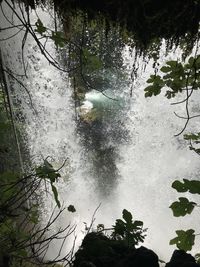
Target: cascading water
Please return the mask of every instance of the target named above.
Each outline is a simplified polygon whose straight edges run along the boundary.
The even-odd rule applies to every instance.
[[[143,90],[145,86],[145,81],[152,72],[151,62],[147,63],[146,71],[140,74],[132,91],[132,95],[130,99],[130,80],[120,85],[120,90],[107,89],[106,93],[119,101],[112,100],[95,91],[86,94],[84,105],[80,107],[82,115],[87,115],[81,123],[77,124],[74,104],[72,96],[73,91],[68,75],[56,69],[47,62],[32,38],[28,35],[24,56],[29,63],[26,70],[28,78],[21,78],[29,91],[30,96],[17,82],[10,82],[10,92],[14,110],[16,103],[20,108],[20,113],[24,119],[26,144],[32,165],[41,163],[44,158],[51,157],[53,163],[58,169],[67,158],[67,162],[61,171],[63,179],[59,181],[59,199],[67,205],[72,204],[76,207],[76,213],[64,212],[55,225],[55,229],[68,223],[77,224],[79,242],[83,236],[84,223],[89,225],[94,211],[101,202],[101,206],[95,215],[97,223],[102,223],[109,227],[114,223],[115,219],[121,217],[121,211],[125,208],[133,213],[134,218],[142,220],[148,229],[145,245],[156,251],[161,259],[168,260],[173,248],[169,246],[169,240],[173,238],[177,229],[198,227],[197,213],[191,217],[182,219],[173,218],[169,206],[176,199],[177,195],[171,188],[171,183],[177,178],[193,178],[199,174],[198,157],[188,150],[187,145],[181,138],[175,138],[174,134],[181,130],[184,122],[173,115],[173,111],[184,112],[184,106],[170,106],[168,101],[162,95],[151,99],[145,99]],[[23,32],[10,39],[0,43],[5,66],[11,69],[14,73],[23,70],[23,63],[20,57]],[[123,55],[128,74],[134,60],[134,56],[129,54],[124,48]],[[11,18],[12,15],[6,3],[3,7],[4,14],[1,18],[1,24],[5,27],[9,25],[5,18]],[[48,13],[37,9],[38,14],[47,25],[52,23]],[[53,208],[54,202],[44,198],[46,209],[44,213],[44,219]],[[47,46],[48,51],[54,58],[58,57],[54,44],[50,42]],[[55,243],[49,250],[49,256],[57,253],[59,245]],[[95,119],[87,121],[88,115],[95,108],[97,112]],[[195,93],[192,100],[195,107],[199,107],[197,97]],[[16,32],[9,30],[3,33],[5,38]],[[199,125],[195,122],[190,129],[195,130]],[[159,62],[163,63],[166,59],[162,54]],[[66,251],[72,245],[69,240],[66,246]],[[36,16],[32,15],[33,21],[37,20]],[[174,53],[167,57],[177,57]],[[140,67],[143,59],[140,59]]]

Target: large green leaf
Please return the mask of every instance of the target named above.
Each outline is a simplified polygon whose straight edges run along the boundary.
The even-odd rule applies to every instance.
[[[35,31],[41,34],[41,35],[46,32],[47,28],[45,27],[40,19],[39,18],[35,24],[36,26],[36,30]]]
[[[173,238],[175,239],[170,240],[170,245],[175,245],[178,246],[176,247],[185,251],[190,251],[192,248],[194,244],[195,238],[195,231],[192,229],[190,229],[186,231],[182,230],[178,230],[176,231],[177,237]]]
[[[128,211],[125,208],[123,211],[123,219],[125,220],[117,219],[115,224],[114,226],[114,230],[112,234],[113,238],[118,240],[119,239],[124,240],[127,244],[129,246],[133,246],[138,245],[139,242],[143,242],[146,235],[144,235],[144,233],[146,230],[147,229],[143,229],[143,222],[139,221],[133,221],[132,218],[132,214]]]
[[[158,75],[150,75],[150,77],[147,81],[147,83],[151,83],[151,85],[146,88],[145,89],[145,97],[150,97],[154,95],[158,95],[163,87],[166,86],[170,88],[172,90],[167,90],[165,96],[169,99],[176,96],[177,93],[182,92],[187,88],[187,89],[191,89],[191,88],[195,90],[199,88],[200,86],[200,81],[199,72],[198,72],[200,68],[200,55],[198,55],[194,58],[195,57],[190,57],[188,61],[188,63],[183,63],[177,60],[177,61],[173,60],[165,62],[167,63],[159,70],[165,74],[162,78]]]
[[[149,79],[148,78],[147,83],[151,83],[153,84],[148,86],[144,89],[145,93],[145,97],[150,97],[154,95],[155,96],[160,94],[161,92],[162,87],[165,85],[163,81],[159,75],[151,75]]]
[[[123,219],[128,223],[132,223],[132,214],[128,211],[125,209],[123,211]]]
[[[187,192],[187,188],[186,188],[185,184],[178,180],[174,181],[172,184],[172,188],[176,189],[178,192]]]
[[[177,180],[173,182],[172,187],[178,191],[179,192],[186,192],[188,191],[193,194],[200,194],[200,181],[196,180],[193,180],[183,179],[183,182]]]
[[[173,215],[177,217],[181,216],[185,216],[187,214],[191,214],[191,213],[193,210],[196,204],[195,202],[190,202],[187,198],[181,197],[180,196],[179,201],[177,201],[171,204],[170,208],[172,209],[173,213]]]

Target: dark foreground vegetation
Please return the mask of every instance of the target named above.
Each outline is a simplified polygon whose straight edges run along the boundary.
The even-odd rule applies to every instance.
[[[112,0],[108,1],[104,0],[101,1],[97,0],[92,1],[88,0],[79,1],[73,0],[67,0],[61,1],[57,0],[53,0],[54,7],[58,10],[61,16],[65,17],[69,15],[75,14],[81,11],[86,15],[89,20],[101,18],[101,19],[106,21],[107,31],[111,25],[119,26],[124,30],[128,32],[130,37],[133,37],[136,46],[140,49],[146,48],[151,44],[158,41],[162,38],[168,40],[171,45],[180,43],[182,39],[187,40],[188,46],[191,48],[197,38],[199,26],[200,14],[200,4],[198,0],[184,0],[186,1],[176,0],[163,1],[155,0]],[[37,1],[31,0],[25,0],[24,2],[33,8],[35,8]],[[42,3],[48,3],[44,0],[41,0]]]

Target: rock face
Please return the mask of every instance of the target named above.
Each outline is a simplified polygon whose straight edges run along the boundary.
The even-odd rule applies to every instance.
[[[148,249],[145,247],[141,246],[141,247],[129,253],[130,254],[126,256],[124,260],[121,260],[117,266],[118,267],[159,267],[158,261],[158,257],[152,250]]]
[[[136,267],[159,267],[158,256],[151,250],[144,247],[141,247],[137,249],[131,248],[126,245],[123,241],[116,240],[112,240],[108,238],[102,234],[98,233],[89,233],[84,239],[80,248],[75,255],[75,259],[73,265],[75,267]]]
[[[190,254],[189,254],[182,250],[175,250],[174,253],[173,253],[169,263],[166,264],[166,267],[200,267],[200,265],[196,263],[195,258]]]
[[[73,267],[159,267],[159,260],[157,255],[151,250],[147,248],[142,246],[136,249],[132,247],[127,246],[125,242],[121,240],[113,240],[107,237],[101,233],[92,232],[92,233],[87,234],[83,241],[81,246],[75,255],[75,259],[73,263]],[[194,257],[182,250],[175,250],[172,255],[171,259],[164,267],[200,267],[200,264],[197,264]]]

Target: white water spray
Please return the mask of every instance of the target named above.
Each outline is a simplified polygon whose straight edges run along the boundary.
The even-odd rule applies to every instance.
[[[115,165],[118,173],[116,183],[106,196],[98,191],[98,182],[92,170],[93,164],[90,160],[90,155],[81,142],[82,136],[77,134],[74,107],[72,96],[72,89],[67,74],[62,73],[49,64],[41,54],[33,39],[30,36],[26,43],[25,56],[29,63],[27,70],[28,79],[22,78],[30,92],[30,97],[26,93],[17,83],[12,84],[12,93],[14,102],[18,103],[25,118],[25,128],[27,147],[29,151],[31,161],[33,165],[41,163],[43,159],[49,156],[53,158],[54,163],[58,168],[66,158],[68,162],[61,171],[63,180],[59,182],[59,197],[66,205],[73,204],[77,210],[73,215],[68,212],[63,213],[60,219],[56,222],[55,229],[60,226],[65,226],[70,222],[78,225],[78,231],[84,230],[84,221],[89,225],[94,211],[101,202],[101,206],[96,215],[96,223],[102,223],[109,227],[113,224],[116,219],[121,217],[121,212],[125,208],[132,212],[135,219],[143,220],[145,225],[148,229],[145,245],[157,252],[160,258],[167,261],[174,248],[169,246],[169,240],[175,236],[175,230],[193,228],[198,227],[198,220],[196,212],[192,216],[181,218],[174,218],[168,206],[177,198],[177,194],[171,189],[171,183],[178,178],[195,178],[199,173],[199,158],[187,149],[187,144],[181,138],[175,138],[174,134],[181,130],[184,122],[173,115],[175,109],[182,113],[185,107],[179,106],[172,107],[163,95],[150,99],[145,99],[143,90],[145,86],[145,82],[152,70],[151,63],[147,65],[146,72],[141,74],[133,90],[133,96],[125,105],[121,120],[124,124],[129,137],[118,144],[113,141],[111,131],[117,125],[107,124],[107,137],[111,145],[117,148],[118,156],[115,160]],[[4,59],[4,64],[15,72],[23,69],[22,62],[20,58],[23,33],[0,44]],[[53,208],[54,202],[46,199],[46,206],[45,217]],[[48,51],[52,56],[56,58],[56,51],[52,43],[47,43]],[[43,17],[43,21],[51,24],[51,20],[48,14],[39,10],[39,15]],[[120,96],[127,100],[128,85],[121,89]],[[49,255],[56,254],[59,245],[55,243],[54,247],[50,248]],[[124,61],[130,66],[133,61],[133,57],[129,56],[125,60],[124,52]],[[91,96],[87,96],[88,106],[93,107]],[[194,105],[198,106],[197,95],[193,94]],[[5,26],[9,24],[2,16],[1,24]],[[79,231],[77,240],[81,241],[83,235]],[[7,17],[12,15],[6,6]],[[9,29],[6,36],[4,31],[4,37],[10,35],[11,31]],[[70,248],[71,243],[67,243],[66,250]],[[200,125],[195,121],[195,130]],[[30,109],[30,98],[34,109]],[[106,177],[109,184],[112,177]],[[99,92],[95,95],[98,99]]]

